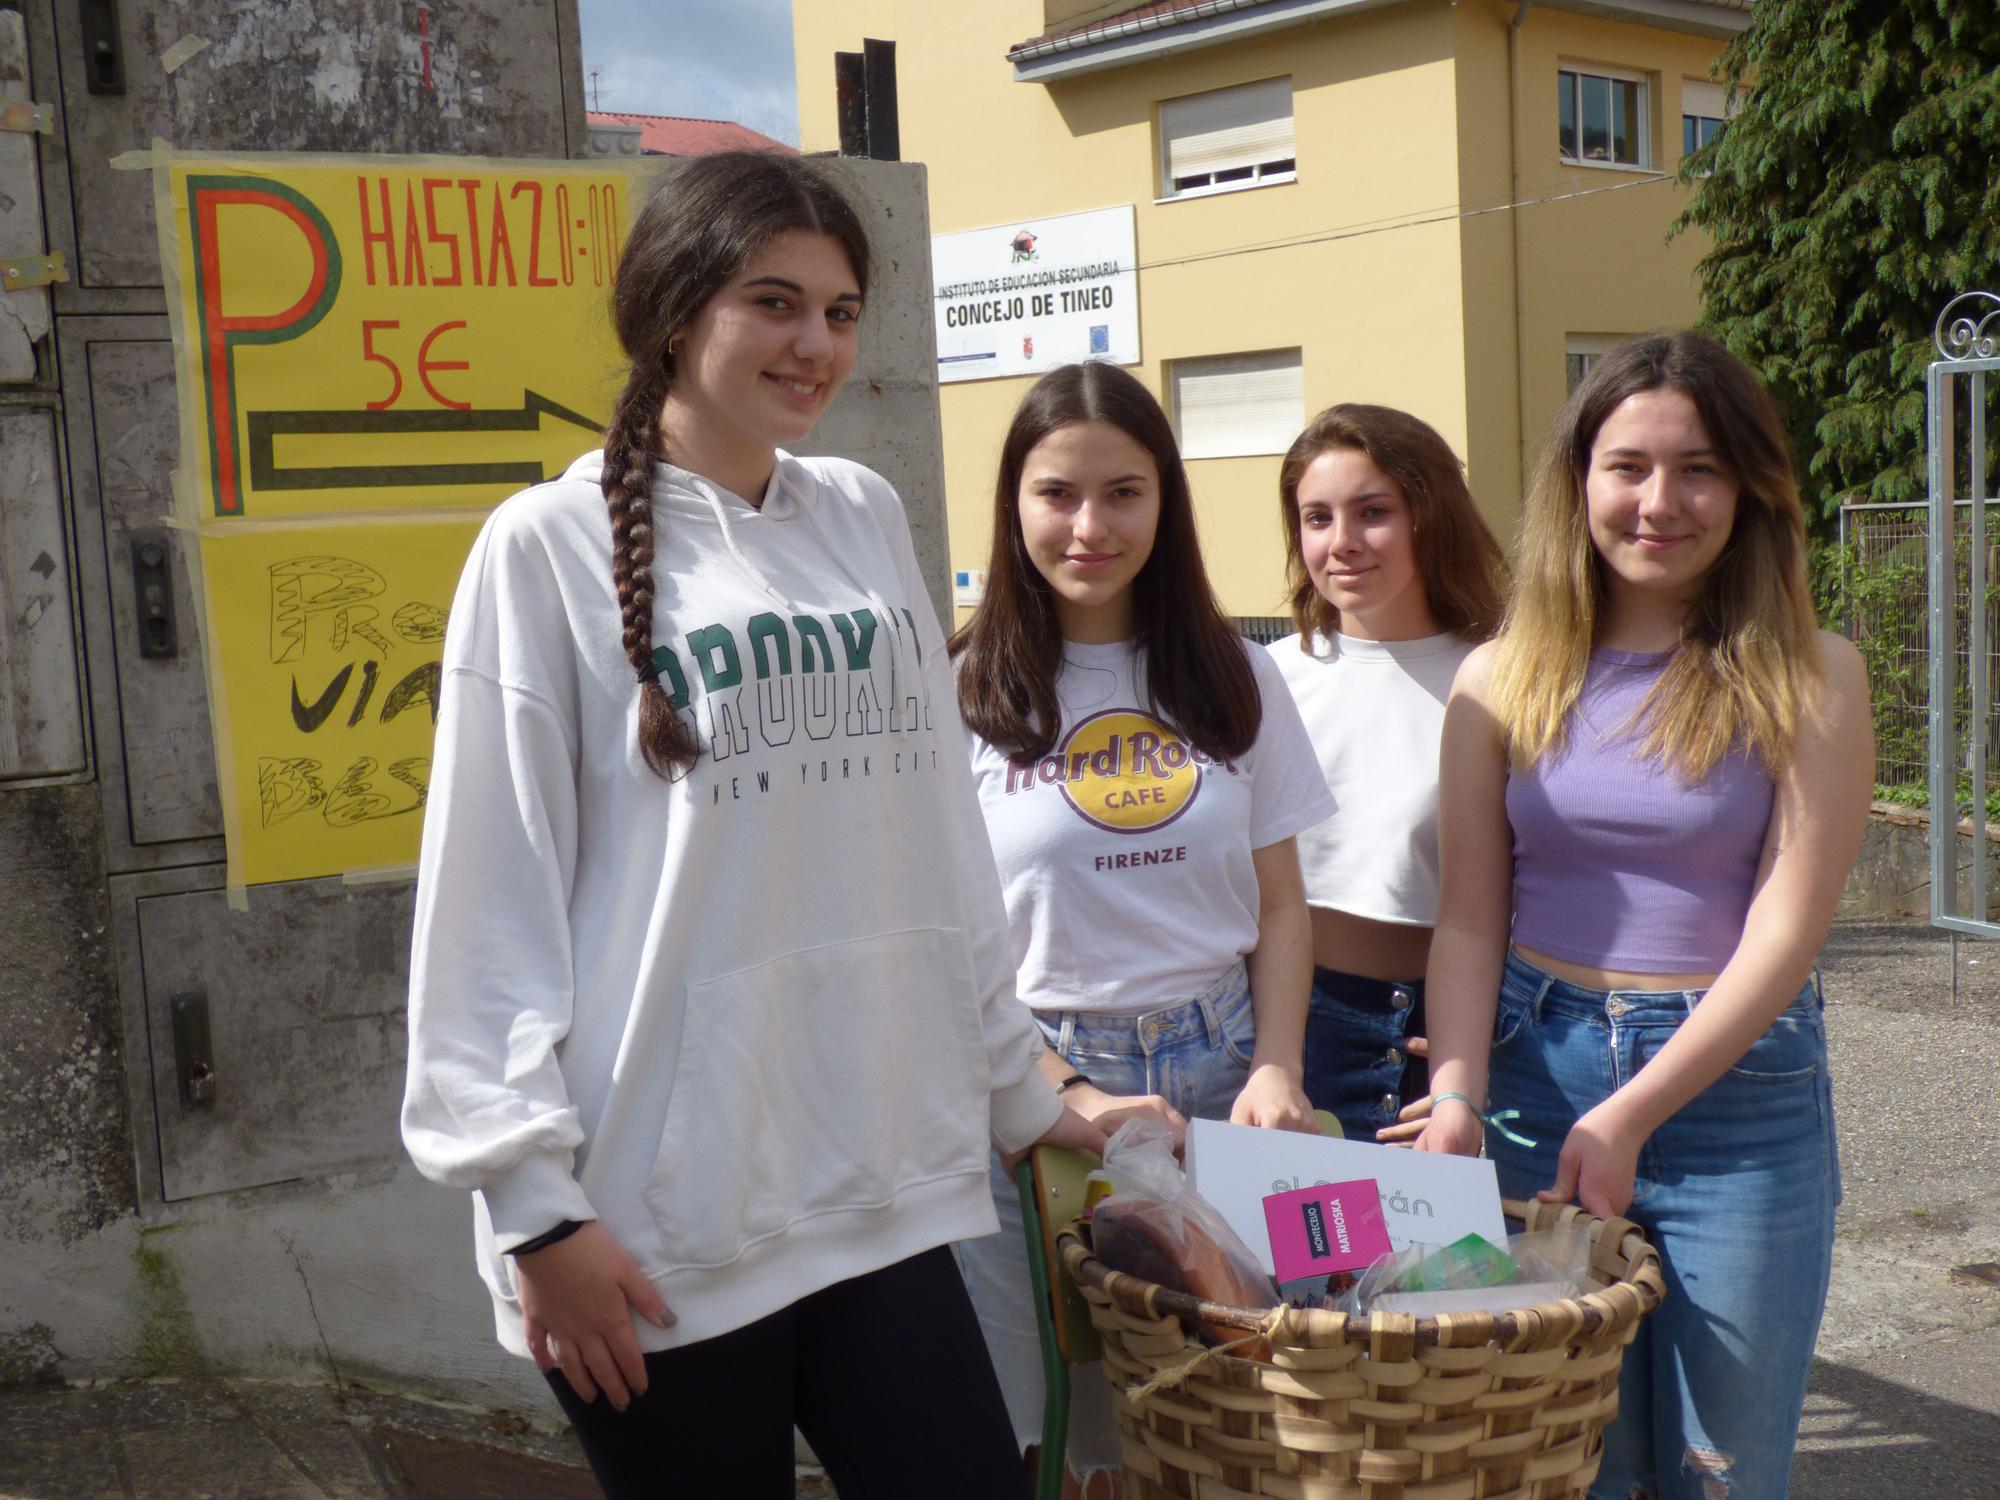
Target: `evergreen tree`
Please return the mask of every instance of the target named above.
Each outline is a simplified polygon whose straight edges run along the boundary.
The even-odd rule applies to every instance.
[[[1711,143],[1682,163],[1694,193],[1674,232],[1698,226],[1714,240],[1699,266],[1703,326],[1764,375],[1787,414],[1809,516],[1832,517],[1842,501],[1921,501],[1925,495],[1925,366],[1937,356],[1931,339],[1937,316],[1953,295],[1978,288],[2000,293],[2000,9],[1993,0],[1756,0],[1751,27],[1728,44],[1716,66],[1740,109]]]

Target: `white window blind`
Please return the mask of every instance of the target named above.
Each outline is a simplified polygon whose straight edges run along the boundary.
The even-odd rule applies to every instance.
[[[1682,112],[1684,116],[1721,120],[1726,118],[1725,111],[1727,92],[1724,85],[1708,81],[1682,80]]]
[[[1301,350],[1293,349],[1175,361],[1171,366],[1173,403],[1183,457],[1193,459],[1283,453],[1304,425]]]
[[[1291,79],[1284,77],[1163,101],[1160,107],[1164,164],[1163,196],[1224,186],[1251,185],[1261,179],[1294,172],[1295,158]]]

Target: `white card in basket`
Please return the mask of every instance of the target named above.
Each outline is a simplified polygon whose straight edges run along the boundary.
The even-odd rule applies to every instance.
[[[1392,1247],[1399,1252],[1412,1243],[1449,1244],[1471,1232],[1504,1249],[1508,1236],[1492,1161],[1198,1119],[1189,1123],[1184,1158],[1188,1182],[1222,1214],[1268,1270],[1275,1274],[1263,1201],[1267,1195],[1319,1184],[1369,1178],[1377,1182]]]

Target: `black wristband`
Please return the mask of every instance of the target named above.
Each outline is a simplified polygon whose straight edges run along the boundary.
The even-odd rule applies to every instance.
[[[549,1230],[517,1245],[504,1253],[517,1257],[549,1247],[567,1238],[582,1228],[587,1221],[563,1220]]]
[[[1077,1085],[1091,1085],[1092,1081],[1088,1076],[1080,1072],[1074,1072],[1055,1086],[1055,1092],[1060,1095]]]

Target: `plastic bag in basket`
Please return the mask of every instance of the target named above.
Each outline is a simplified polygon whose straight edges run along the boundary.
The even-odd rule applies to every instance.
[[[1267,1309],[1279,1300],[1275,1283],[1218,1211],[1188,1185],[1173,1155],[1171,1131],[1157,1121],[1134,1117],[1121,1126],[1109,1140],[1103,1158],[1115,1191],[1095,1208],[1091,1220],[1093,1252],[1107,1267],[1198,1298],[1248,1309]],[[1240,1338],[1241,1331],[1205,1324],[1201,1335],[1211,1344]]]

